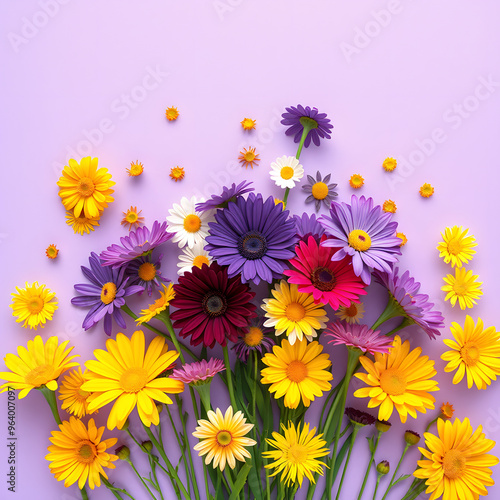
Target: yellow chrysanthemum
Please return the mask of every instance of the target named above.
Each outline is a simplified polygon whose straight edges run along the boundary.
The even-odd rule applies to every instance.
[[[451,267],[462,267],[462,265],[467,264],[473,257],[476,251],[472,249],[478,245],[473,235],[467,236],[468,229],[463,230],[463,228],[455,225],[451,228],[445,228],[445,234],[441,233],[443,241],[438,244],[437,249],[440,252],[439,257],[443,258],[445,263],[451,263]]]
[[[428,393],[439,390],[437,381],[431,379],[437,373],[434,367],[434,362],[426,356],[421,356],[422,350],[419,346],[410,352],[410,343],[406,340],[402,345],[400,336],[396,335],[388,354],[374,353],[375,361],[365,356],[360,357],[360,362],[367,373],[358,373],[354,375],[370,387],[355,390],[354,396],[360,398],[371,398],[368,404],[368,408],[379,407],[378,419],[388,421],[395,408],[399,414],[402,422],[406,422],[408,414],[415,418],[417,417],[417,412],[426,413],[427,409],[434,409],[435,398]]]
[[[255,425],[246,423],[246,419],[241,411],[236,412],[233,416],[233,409],[230,405],[224,415],[218,407],[215,412],[210,409],[207,413],[208,420],[198,420],[198,425],[193,433],[193,436],[202,440],[192,448],[199,452],[199,456],[206,455],[205,464],[207,465],[213,462],[213,469],[219,467],[222,472],[225,468],[226,464],[233,470],[236,465],[236,460],[243,462],[251,456],[245,447],[257,445],[256,441],[246,436]]]
[[[260,161],[259,154],[255,153],[256,149],[254,146],[249,148],[244,148],[240,151],[240,155],[238,158],[241,164],[247,169],[249,165],[253,170],[254,165],[257,165]]]
[[[75,234],[77,233],[81,235],[90,233],[90,231],[94,231],[94,226],[99,226],[100,215],[94,218],[80,217],[75,217],[73,212],[67,211],[66,214],[66,223],[73,228]]]
[[[356,304],[353,301],[349,307],[340,306],[338,310],[334,313],[338,316],[340,320],[344,320],[350,324],[359,324],[360,320],[363,319],[365,310],[363,303]]]
[[[386,212],[390,213],[394,213],[397,211],[397,207],[395,202],[393,200],[387,199],[389,200],[384,201],[382,208],[383,211]]]
[[[397,238],[401,239],[402,243],[401,241],[400,247],[405,246],[408,241],[408,240],[405,234],[401,232],[397,232],[396,235]]]
[[[458,299],[460,309],[472,308],[477,302],[475,301],[483,295],[481,288],[482,282],[476,281],[479,275],[473,275],[472,270],[466,271],[465,267],[457,268],[455,270],[455,276],[449,274],[443,278],[446,284],[440,289],[447,293],[445,301],[450,300],[451,305],[454,307]]]
[[[431,184],[427,183],[425,183],[420,187],[419,192],[422,197],[427,198],[431,197],[434,193],[434,188]]]
[[[160,298],[158,299],[146,309],[141,310],[141,315],[136,320],[137,324],[141,324],[145,322],[148,322],[167,308],[172,300],[175,298],[175,294],[172,283],[169,284],[167,288],[162,282],[163,291],[160,291]]]
[[[84,157],[79,164],[73,159],[69,159],[69,166],[65,166],[62,172],[62,175],[57,183],[59,187],[59,195],[64,206],[68,210],[72,210],[75,217],[95,218],[115,199],[110,195],[115,191],[111,188],[115,183],[111,180],[111,176],[106,168],[97,168],[98,158]]]
[[[116,400],[110,412],[107,423],[108,429],[121,428],[132,411],[137,405],[138,413],[145,426],[158,425],[159,421],[159,415],[155,400],[170,405],[172,401],[166,393],[179,393],[183,391],[184,386],[183,382],[164,377],[158,377],[161,373],[172,365],[179,355],[176,351],[164,350],[165,339],[158,336],[153,339],[145,353],[145,340],[144,333],[139,330],[134,333],[130,339],[122,333],[118,333],[115,340],[109,338],[106,342],[106,350],[94,349],[94,355],[98,360],[89,360],[84,364],[89,371],[86,375],[87,381],[81,386],[83,390],[95,393],[90,397],[88,409],[91,412]]]
[[[177,108],[173,106],[168,108],[167,108],[165,113],[168,120],[169,121],[175,121],[179,116],[179,112]]]
[[[138,161],[134,162],[131,162],[131,167],[126,169],[127,172],[129,176],[131,176],[135,177],[139,176],[143,173],[144,169],[142,163]]]
[[[89,412],[88,407],[90,392],[82,390],[81,387],[86,380],[85,375],[87,372],[86,370],[84,374],[79,366],[77,369],[73,370],[66,375],[61,383],[59,390],[59,398],[62,402],[61,408],[79,419],[90,413],[98,412],[96,410],[93,412]]]
[[[131,206],[126,212],[122,212],[124,216],[121,222],[121,225],[128,226],[129,232],[133,228],[138,228],[144,221],[144,217],[140,216],[142,210],[137,211],[137,207]]]
[[[350,186],[355,189],[361,188],[364,184],[364,178],[359,174],[353,174],[350,179],[349,182]]]
[[[38,326],[44,328],[46,321],[51,321],[54,313],[58,308],[58,304],[54,293],[43,284],[39,286],[37,281],[30,285],[26,281],[24,290],[16,286],[17,293],[12,293],[13,303],[9,305],[13,310],[13,316],[17,318],[16,323],[24,322],[22,327],[37,330]]]
[[[39,334],[34,339],[27,342],[27,348],[19,346],[17,350],[18,356],[8,353],[4,359],[7,368],[12,371],[6,372],[0,372],[0,378],[7,382],[1,386],[0,392],[4,392],[10,388],[20,390],[19,399],[24,398],[33,389],[45,386],[51,391],[55,391],[58,387],[57,379],[62,373],[79,364],[71,361],[79,355],[70,356],[73,347],[66,349],[69,340],[58,345],[58,338],[54,336],[48,338],[45,344]]]
[[[427,449],[419,448],[425,459],[418,461],[419,468],[412,474],[417,478],[426,480],[427,494],[432,493],[428,500],[435,500],[441,497],[448,500],[478,500],[479,496],[484,496],[488,494],[485,486],[491,486],[495,483],[491,478],[492,472],[490,468],[498,463],[498,458],[487,453],[495,446],[495,441],[486,439],[481,426],[474,431],[467,417],[462,423],[458,418],[453,421],[438,419],[437,424],[438,437],[428,432],[424,433]]]
[[[46,250],[46,255],[49,259],[53,259],[57,258],[59,251],[56,246],[57,245],[51,244]]]
[[[485,389],[500,373],[500,332],[496,331],[495,327],[484,328],[483,321],[479,317],[476,325],[471,317],[467,314],[463,328],[454,321],[450,329],[454,339],[443,339],[444,344],[453,350],[444,353],[441,358],[448,363],[445,368],[445,372],[456,371],[452,382],[457,385],[467,374],[467,385],[469,389],[475,384],[478,389]]]
[[[277,470],[270,477],[277,475],[281,472],[281,476],[280,481],[288,486],[290,483],[294,484],[298,481],[301,488],[304,477],[307,477],[311,483],[315,483],[315,479],[313,474],[318,474],[323,475],[323,468],[326,464],[317,459],[329,454],[329,449],[326,445],[326,441],[322,439],[323,434],[316,435],[316,428],[313,428],[310,432],[308,423],[304,423],[302,430],[300,430],[300,423],[297,427],[290,421],[287,428],[282,424],[283,435],[276,432],[272,433],[273,439],[266,439],[269,445],[277,449],[262,453],[264,458],[273,459],[275,462],[265,465],[265,468],[273,468]]]
[[[397,166],[397,160],[391,157],[389,157],[385,159],[382,165],[385,171],[392,172]]]
[[[93,490],[95,486],[99,487],[101,483],[100,474],[106,479],[108,478],[104,468],[115,469],[113,462],[119,459],[116,455],[109,453],[109,449],[116,444],[117,438],[102,440],[104,426],[97,428],[93,419],[88,420],[88,429],[83,422],[71,416],[69,421],[64,421],[59,427],[59,431],[53,431],[50,440],[53,444],[48,447],[49,454],[44,457],[50,462],[49,468],[59,482],[64,480],[64,485],[68,487],[77,482],[81,490],[88,480],[89,487]]]
[[[304,339],[292,345],[285,338],[280,346],[274,345],[272,353],[267,353],[261,360],[267,367],[261,371],[262,378],[260,383],[267,384],[272,384],[269,388],[269,392],[274,394],[275,400],[284,396],[284,405],[289,408],[296,409],[301,401],[307,408],[316,397],[321,397],[323,393],[331,389],[330,381],[333,377],[328,369],[331,365],[328,353],[322,353],[323,347],[316,341],[309,343]]]
[[[250,130],[255,129],[256,124],[256,120],[254,120],[250,118],[245,118],[240,122],[241,124],[243,129],[246,130]]]
[[[314,303],[314,299],[312,294],[298,292],[298,284],[288,284],[285,280],[281,280],[281,282],[276,284],[272,294],[274,298],[265,298],[262,308],[266,312],[265,317],[270,318],[265,321],[264,326],[269,327],[275,327],[277,337],[285,332],[289,341],[292,345],[298,340],[302,340],[304,336],[310,341],[317,336],[317,330],[326,328],[326,323],[328,319],[322,303]]]

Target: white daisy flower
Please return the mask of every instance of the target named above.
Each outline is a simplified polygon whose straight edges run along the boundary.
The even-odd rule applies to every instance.
[[[302,179],[304,175],[304,170],[302,166],[296,158],[291,156],[283,156],[276,159],[271,165],[270,177],[276,184],[278,186],[282,188],[291,188],[295,187],[295,183]]]
[[[178,269],[178,275],[182,275],[186,272],[190,272],[194,266],[201,268],[203,264],[210,265],[213,259],[210,257],[208,252],[203,248],[206,244],[205,240],[195,244],[193,248],[185,247],[183,250],[183,254],[179,256],[179,261],[176,265],[181,269]]]
[[[198,199],[194,196],[190,199],[183,197],[179,204],[173,204],[173,208],[169,210],[170,216],[165,217],[169,224],[167,230],[175,235],[172,239],[173,242],[177,242],[180,248],[187,246],[192,249],[198,243],[203,242],[208,235],[208,223],[214,220],[214,210],[209,210],[201,212],[195,210],[195,204],[204,201],[204,199]]]

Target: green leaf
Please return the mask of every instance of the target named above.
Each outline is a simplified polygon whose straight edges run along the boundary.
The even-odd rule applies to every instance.
[[[249,464],[245,464],[241,469],[233,485],[233,489],[229,498],[229,500],[234,500],[238,499],[240,491],[242,490],[246,483],[247,477],[252,467]]]

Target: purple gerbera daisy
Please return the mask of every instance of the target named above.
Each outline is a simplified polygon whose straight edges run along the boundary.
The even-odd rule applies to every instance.
[[[252,351],[258,351],[261,356],[266,352],[270,352],[275,343],[273,339],[268,336],[274,331],[274,328],[265,327],[264,324],[267,318],[260,317],[252,320],[249,327],[246,332],[242,334],[242,338],[233,347],[238,357],[242,362],[247,363],[249,355]]]
[[[412,324],[416,324],[422,328],[432,340],[436,335],[440,335],[439,328],[444,327],[444,318],[440,312],[433,310],[434,304],[429,301],[429,296],[424,294],[418,293],[420,289],[421,284],[411,277],[408,271],[399,276],[399,270],[397,267],[390,273],[384,273],[377,270],[374,274],[376,281],[387,288],[389,295],[388,303],[382,317],[385,321],[394,317],[403,316],[405,319],[400,327]]]
[[[375,331],[371,329],[366,325],[348,324],[341,322],[334,322],[329,324],[324,334],[333,338],[328,342],[337,345],[345,345],[351,348],[357,348],[366,353],[374,354],[376,352],[384,354],[388,352],[393,343],[393,338],[380,335],[380,331]]]
[[[183,365],[181,369],[174,369],[173,373],[170,378],[181,381],[189,385],[201,385],[209,383],[216,374],[225,370],[225,366],[222,360],[211,357],[209,361],[204,359],[198,362]]]
[[[241,273],[243,283],[251,281],[257,284],[262,280],[270,283],[275,279],[281,278],[283,272],[287,267],[287,261],[294,256],[293,249],[297,240],[294,219],[288,219],[288,211],[283,210],[282,204],[275,205],[272,195],[264,202],[261,194],[250,193],[246,200],[241,197],[224,209],[218,210],[215,216],[216,222],[209,223],[209,235],[206,239],[208,245],[204,247],[219,264],[228,266],[229,277],[233,277]]]
[[[101,253],[100,257],[104,266],[111,266],[116,269],[140,256],[146,255],[154,249],[174,236],[174,234],[166,232],[167,222],[160,223],[155,220],[150,231],[146,226],[139,228],[127,236],[120,238],[121,245],[113,244]]]
[[[126,268],[126,273],[131,279],[130,284],[135,284],[140,286],[151,296],[154,288],[159,287],[161,282],[169,282],[170,280],[162,276],[160,270],[163,254],[159,254],[155,259],[149,253],[148,255],[139,257],[132,261]]]
[[[284,109],[288,112],[282,114],[283,119],[280,123],[290,127],[286,130],[285,134],[289,136],[294,134],[294,142],[299,143],[304,135],[306,135],[303,143],[306,148],[310,145],[311,141],[318,147],[320,144],[320,138],[330,139],[333,126],[325,113],[319,113],[317,108],[304,107],[300,104],[296,107],[292,106]]]
[[[296,226],[296,234],[302,241],[306,242],[311,235],[315,240],[319,241],[321,237],[324,233],[324,228],[318,221],[315,214],[310,215],[304,212],[302,216],[296,215],[293,216]]]
[[[235,202],[237,198],[248,192],[254,191],[251,181],[244,181],[237,185],[234,182],[230,188],[223,186],[223,192],[219,195],[214,195],[207,201],[196,204],[196,210],[201,212],[212,209],[221,208],[226,208],[229,202]]]
[[[379,205],[374,207],[372,198],[358,197],[354,194],[351,199],[351,205],[344,203],[332,202],[330,210],[330,217],[322,215],[319,220],[329,238],[322,242],[322,246],[338,248],[341,249],[332,256],[332,260],[341,260],[347,255],[352,256],[352,263],[355,274],[360,277],[368,285],[371,280],[371,270],[375,269],[390,273],[392,269],[392,263],[397,262],[397,255],[401,255],[400,245],[402,241],[396,237],[397,223],[391,221],[393,213],[384,213]]]
[[[143,288],[137,285],[127,286],[129,278],[124,278],[125,269],[115,270],[108,267],[103,267],[102,262],[96,253],[92,252],[89,258],[90,269],[81,265],[82,272],[92,284],[76,284],[74,287],[76,291],[83,295],[70,299],[72,304],[78,306],[91,308],[84,320],[82,327],[87,330],[104,318],[104,330],[107,335],[111,335],[112,329],[112,317],[121,328],[126,328],[126,324],[121,314],[120,309],[125,303],[125,297],[141,292]]]

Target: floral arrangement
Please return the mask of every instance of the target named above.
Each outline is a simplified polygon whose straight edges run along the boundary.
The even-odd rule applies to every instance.
[[[2,391],[17,390],[21,400],[35,388],[45,396],[56,422],[46,457],[51,473],[67,487],[77,485],[84,500],[95,487],[107,487],[116,498],[133,498],[124,484],[111,483],[107,474],[121,460],[137,475],[144,489],[142,498],[166,499],[161,476],[166,477],[178,499],[292,499],[301,491],[302,498],[340,499],[356,438],[362,435],[368,439],[369,459],[360,472],[358,499],[395,499],[393,488],[403,481],[408,485],[402,500],[413,500],[425,491],[431,499],[474,500],[486,494],[497,458],[489,453],[496,444],[466,419],[453,418],[452,404],[435,405],[438,386],[434,361],[424,354],[417,337],[406,338],[405,329],[414,324],[433,340],[441,334],[444,318],[408,271],[399,269],[398,259],[407,240],[392,217],[398,208],[392,199],[376,206],[372,198],[354,195],[341,202],[330,174],[308,171],[299,163],[303,149],[331,138],[332,125],[326,114],[300,105],[286,109],[281,122],[298,145],[296,156],[283,155],[270,165],[270,179],[285,191],[281,201],[256,192],[250,180],[227,186],[207,200],[182,197],[169,211],[165,221],[156,221],[147,228],[136,206],[127,210],[121,223],[131,232],[99,253],[92,252],[70,303],[84,310],[83,329],[100,328],[111,338],[81,366],[68,341],[37,335],[5,358]],[[443,359],[456,385],[466,376],[468,388],[486,389],[500,372],[500,332],[467,315],[463,324],[453,323]],[[70,159],[57,184],[69,226],[82,235],[94,231],[114,192],[110,173],[94,158]],[[480,281],[466,267],[475,254],[476,239],[461,227],[446,228],[437,249],[441,258],[455,270],[444,278],[446,299],[464,309],[472,308],[482,294]],[[59,306],[53,291],[35,282],[16,289],[11,306],[17,322],[35,331],[49,323]],[[406,423],[416,418],[429,420],[423,439],[411,429],[404,433],[402,456],[396,467],[379,457],[378,444],[391,436],[391,418]],[[290,192],[305,178],[306,201],[322,214],[290,214],[286,207]],[[371,293],[383,294],[388,303],[372,326],[363,323],[365,301]],[[176,283],[161,270],[162,253],[175,243],[181,248]],[[215,379],[226,392],[230,405],[220,408],[215,405],[210,390]],[[240,152],[240,165],[253,168],[261,159],[253,146]],[[408,449],[419,444],[421,458],[403,473],[399,472]],[[140,312],[131,310],[129,297],[141,296],[145,306]],[[132,178],[142,175],[145,167],[137,160],[127,171]],[[397,160],[389,157],[381,165],[388,175],[397,168]],[[169,174],[175,182],[183,181],[185,170],[177,165]],[[354,190],[364,185],[364,177],[355,173],[348,182]],[[356,407],[345,407],[354,380],[358,382],[354,395]],[[312,422],[308,413],[312,404],[321,405],[320,417]],[[248,134],[256,127],[256,120],[244,118],[241,125]],[[346,364],[341,379],[334,380],[331,366]],[[175,121],[180,112],[174,106],[166,110],[167,121]],[[136,331],[126,332],[125,314],[135,319]],[[434,188],[426,183],[419,190],[423,197],[433,196]],[[56,260],[59,250],[51,244],[46,257]],[[116,446],[127,435],[135,447]],[[141,454],[150,470],[135,466]],[[376,478],[374,491],[367,490],[369,476]],[[324,352],[325,344],[333,344],[334,356]],[[105,418],[107,430],[95,424]]]

